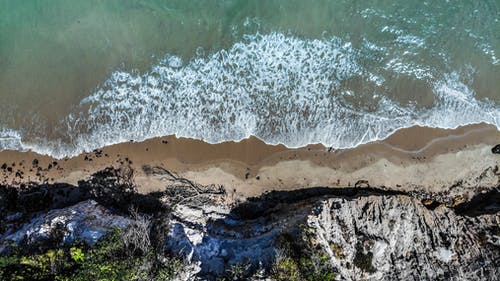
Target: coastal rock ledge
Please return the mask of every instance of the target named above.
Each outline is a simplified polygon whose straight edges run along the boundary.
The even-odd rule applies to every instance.
[[[439,202],[443,195],[410,193],[366,187],[336,188],[317,187],[300,190],[267,192],[258,197],[241,200],[228,193],[220,186],[202,186],[163,169],[146,167],[166,181],[165,191],[143,195],[135,192],[131,178],[123,179],[120,172],[112,169],[95,174],[92,179],[79,182],[78,186],[60,184],[15,189],[5,186],[0,188],[1,223],[0,228],[0,251],[2,257],[27,249],[43,252],[47,247],[70,247],[77,242],[92,248],[100,238],[113,229],[120,228],[125,232],[142,222],[146,245],[161,245],[155,248],[156,255],[182,260],[182,264],[170,278],[178,280],[216,280],[223,278],[231,280],[500,280],[500,186],[494,187],[479,193],[469,201]],[[26,201],[35,202],[41,199],[51,203],[27,208]],[[151,275],[152,270],[141,280],[164,280]],[[142,247],[135,235],[134,254]],[[0,272],[5,280],[10,271],[4,268]]]
[[[471,216],[458,207],[454,209],[441,204],[434,208],[425,206],[422,201],[407,195],[396,194],[390,195],[364,190],[351,197],[332,194],[298,200],[293,198],[297,193],[291,194],[286,192],[263,198],[255,199],[247,206],[229,210],[209,205],[203,208],[184,206],[174,212],[173,227],[168,240],[172,249],[185,254],[190,260],[199,263],[201,276],[214,278],[224,272],[229,264],[250,264],[258,271],[259,266],[271,264],[276,260],[283,237],[291,237],[292,247],[304,249],[299,255],[317,256],[327,261],[328,267],[335,272],[337,280],[498,280],[500,264],[500,218],[498,214],[499,200],[498,189],[488,194],[493,197],[492,205],[483,206],[484,210],[492,213],[475,214]],[[469,211],[475,207],[468,205]]]

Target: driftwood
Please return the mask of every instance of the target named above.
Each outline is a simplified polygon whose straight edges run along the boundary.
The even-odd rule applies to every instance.
[[[213,195],[223,195],[227,193],[222,185],[208,185],[206,186],[195,183],[188,179],[181,177],[174,173],[162,167],[145,165],[142,168],[147,175],[159,177],[159,178],[168,182],[165,189],[162,199],[167,202],[172,206],[183,203],[184,204],[190,201],[195,201],[198,203],[208,203]]]

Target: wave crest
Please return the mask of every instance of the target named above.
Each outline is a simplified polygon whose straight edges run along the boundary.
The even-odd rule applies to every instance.
[[[386,137],[397,129],[417,125],[450,128],[471,123],[486,122],[500,127],[500,109],[493,103],[475,99],[473,91],[462,82],[459,74],[453,72],[431,82],[432,76],[413,77],[417,79],[424,78],[432,84],[434,99],[431,108],[419,108],[411,104],[405,104],[392,100],[383,93],[384,84],[389,78],[376,72],[377,68],[367,68],[363,63],[363,51],[336,37],[318,40],[308,40],[276,33],[264,35],[251,35],[227,50],[223,50],[206,57],[198,57],[185,64],[177,57],[168,55],[146,73],[117,71],[93,94],[83,100],[78,107],[63,123],[71,144],[49,143],[44,144],[44,152],[57,157],[69,156],[119,142],[144,139],[172,134],[215,142],[241,139],[253,134],[269,143],[282,143],[293,148],[311,143],[320,143],[339,148],[349,147]],[[408,65],[386,71],[397,73]]]

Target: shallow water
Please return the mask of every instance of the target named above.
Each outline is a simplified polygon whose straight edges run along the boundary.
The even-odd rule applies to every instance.
[[[253,134],[268,142],[297,146],[318,142],[337,147],[348,147],[385,137],[395,130],[415,124],[446,128],[483,121],[500,127],[500,3],[496,0],[474,1],[303,1],[161,1],[120,0],[100,1],[25,1],[3,0],[0,4],[0,149],[32,149],[38,152],[61,157],[119,142],[172,134],[215,142],[240,139]]]

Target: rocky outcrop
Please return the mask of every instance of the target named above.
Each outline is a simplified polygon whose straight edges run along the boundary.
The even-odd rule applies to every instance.
[[[82,242],[88,245],[92,245],[110,229],[115,227],[124,228],[129,224],[128,216],[131,210],[147,214],[167,214],[164,219],[168,221],[169,205],[160,201],[157,194],[146,195],[137,193],[127,169],[119,169],[107,168],[93,175],[90,179],[80,181],[77,186],[66,184],[33,184],[20,187],[0,186],[0,254],[8,252],[11,246],[17,246],[17,250],[21,250],[25,252],[36,251],[43,251],[44,249],[67,245],[76,242]]]
[[[500,273],[500,218],[498,214],[498,189],[468,205],[467,209],[476,208],[474,216],[461,212],[463,208],[454,208],[439,204],[431,209],[420,200],[408,195],[371,189],[363,189],[356,192],[348,189],[327,189],[321,188],[299,191],[269,193],[231,209],[218,206],[194,206],[184,205],[174,211],[168,245],[170,250],[181,253],[192,262],[199,264],[198,276],[211,281],[234,266],[244,264],[250,272],[263,268],[270,271],[278,249],[280,236],[285,233],[300,239],[300,232],[307,232],[308,241],[314,249],[327,253],[329,262],[336,272],[338,280],[497,280]],[[485,205],[481,205],[486,198],[497,198]]]
[[[86,200],[69,207],[42,212],[35,214],[20,226],[16,221],[22,213],[15,213],[5,218],[6,229],[3,234],[0,234],[0,253],[4,252],[13,244],[27,248],[41,248],[49,246],[56,246],[69,245],[74,242],[81,242],[92,245],[112,228],[115,227],[124,228],[130,223],[128,218],[113,213],[93,200]]]
[[[369,196],[350,200],[343,198],[329,198],[318,203],[318,213],[308,216],[308,224],[314,231],[317,242],[329,255],[330,260],[343,279],[348,280],[496,280],[500,274],[500,217],[496,214],[471,217],[457,215],[452,209],[442,206],[430,210],[424,207],[420,201],[407,196]]]
[[[165,191],[138,195],[127,173],[110,169],[97,173],[89,180],[79,182],[78,186],[59,184],[27,187],[23,189],[0,187],[0,252],[5,252],[13,242],[24,249],[67,244],[77,241],[91,245],[113,227],[127,228],[133,219],[128,212],[132,207],[149,218],[152,225],[149,235],[166,255],[182,257],[186,263],[181,280],[215,280],[237,270],[240,280],[259,280],[275,276],[277,262],[285,251],[300,258],[295,262],[306,264],[306,270],[296,274],[304,280],[309,269],[322,268],[334,273],[337,280],[498,280],[500,275],[500,191],[498,187],[478,194],[470,200],[457,198],[450,200],[448,194],[428,194],[387,190],[370,187],[340,188],[317,187],[300,190],[269,192],[241,202],[229,195],[219,186],[202,186],[159,167],[143,167],[149,174],[162,178],[166,185]]]

